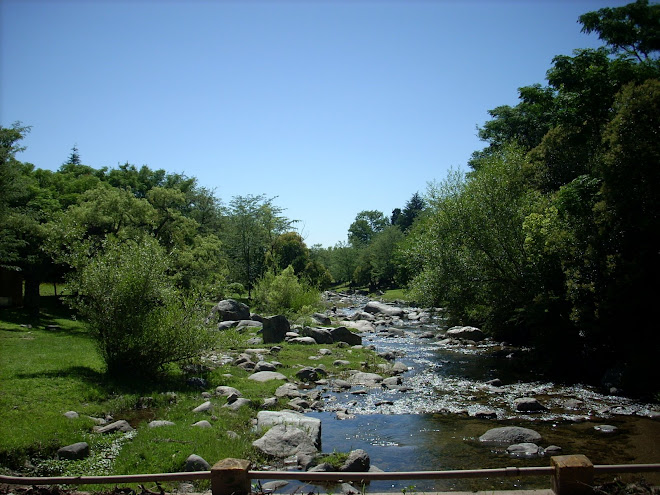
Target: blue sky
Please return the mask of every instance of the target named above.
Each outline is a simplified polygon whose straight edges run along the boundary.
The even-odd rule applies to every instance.
[[[487,110],[503,104],[517,104],[517,87],[543,82],[553,56],[600,45],[596,35],[581,35],[577,17],[588,11],[623,5],[628,1],[591,0],[259,1],[0,0],[0,124],[7,126],[17,120],[33,127],[18,158],[41,168],[57,170],[76,144],[85,165],[114,167],[125,162],[194,176],[227,204],[235,196],[266,194],[294,220],[308,245],[331,246],[346,239],[348,228],[360,210],[379,210],[388,216],[417,192],[424,193],[429,181],[442,180],[451,167],[463,169],[472,152],[484,146],[476,136],[476,127],[488,120]]]

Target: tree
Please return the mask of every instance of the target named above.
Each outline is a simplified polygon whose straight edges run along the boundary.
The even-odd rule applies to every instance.
[[[660,51],[660,4],[649,5],[648,0],[638,0],[632,3],[617,8],[604,8],[584,14],[579,17],[579,22],[583,25],[582,32],[587,33],[597,32],[599,38],[610,46],[611,53],[620,54],[634,58],[641,62],[645,61],[652,57],[653,53]]]
[[[266,253],[270,250],[276,236],[280,235],[288,229],[292,222],[281,215],[282,209],[273,204],[274,198],[267,198],[263,195],[235,196],[230,202],[227,214],[227,229],[222,238],[228,256],[231,261],[230,268],[233,281],[242,283],[248,290],[248,297],[251,297],[251,292],[257,280],[265,273],[266,265]]]
[[[425,208],[425,203],[421,196],[417,192],[407,201],[405,206],[396,219],[392,221],[392,224],[400,227],[402,231],[406,231],[411,227],[415,220]]]
[[[374,210],[366,210],[358,213],[354,221],[349,228],[348,238],[350,243],[354,246],[358,247],[368,245],[376,234],[384,229],[390,223],[382,212]]]
[[[202,308],[194,300],[179,291],[167,274],[171,266],[163,247],[153,237],[145,236],[137,242],[109,238],[104,243],[102,251],[77,269],[69,284],[75,296],[73,305],[87,322],[96,339],[110,375],[154,375],[170,363],[177,363],[199,356],[211,343],[209,330],[204,327]]]

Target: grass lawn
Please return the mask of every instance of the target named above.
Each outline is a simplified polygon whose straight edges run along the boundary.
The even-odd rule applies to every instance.
[[[186,458],[194,452],[212,464],[225,457],[248,458],[257,464],[268,461],[250,445],[258,433],[252,431],[252,423],[265,397],[272,397],[280,381],[260,383],[247,379],[250,373],[230,364],[212,367],[197,366],[188,376],[177,368],[149,383],[128,379],[114,381],[104,374],[104,364],[83,322],[75,320],[67,307],[60,304],[54,296],[42,297],[43,309],[39,316],[31,318],[20,310],[0,309],[0,473],[17,472],[40,475],[89,475],[181,472]],[[333,366],[336,359],[350,360],[352,369],[374,370],[378,363],[385,362],[371,351],[330,345],[301,345],[282,343],[280,352],[265,359],[283,363],[279,370],[293,382],[299,367],[324,365],[329,374],[344,376],[347,368]],[[212,395],[213,411],[194,414],[193,409],[207,399],[202,391],[186,382],[192,376],[204,378],[208,383],[204,390],[212,393],[219,384],[237,387],[253,404],[238,411],[223,408],[227,398]],[[235,355],[249,347],[248,340],[253,334],[231,330],[218,333],[217,355]],[[93,432],[94,419],[108,416],[129,421],[136,431],[129,434],[101,435]],[[92,456],[82,461],[59,461],[53,459],[59,447],[83,441],[91,446]],[[151,428],[147,424],[154,419],[171,421],[175,425]],[[331,349],[333,353],[318,360],[309,360],[323,347]],[[213,426],[206,430],[191,425],[204,418]],[[80,417],[71,420],[63,415],[68,411],[76,411]],[[280,399],[276,409],[286,408],[288,400]],[[103,487],[88,487],[95,491]]]

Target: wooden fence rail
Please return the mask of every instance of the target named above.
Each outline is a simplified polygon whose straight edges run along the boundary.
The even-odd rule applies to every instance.
[[[592,492],[594,474],[660,472],[660,464],[593,465],[585,455],[551,456],[551,466],[523,467],[513,467],[488,469],[436,471],[384,472],[306,472],[284,471],[251,471],[250,461],[239,459],[224,459],[215,464],[210,471],[106,476],[77,476],[43,477],[0,476],[0,483],[27,485],[46,485],[63,484],[67,485],[118,484],[173,481],[211,480],[212,495],[248,495],[251,490],[251,480],[276,479],[292,479],[302,481],[322,481],[331,482],[354,481],[445,479],[511,477],[550,475],[553,491],[558,495],[582,495]]]

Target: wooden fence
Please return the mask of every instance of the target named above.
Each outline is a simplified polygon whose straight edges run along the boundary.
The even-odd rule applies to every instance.
[[[212,495],[248,495],[252,489],[252,480],[273,479],[292,479],[302,481],[315,481],[328,482],[393,480],[451,479],[508,477],[517,479],[526,476],[548,475],[551,479],[552,489],[556,495],[584,495],[592,492],[594,474],[660,472],[660,464],[593,465],[585,455],[551,456],[551,465],[534,467],[513,467],[490,469],[434,471],[388,472],[307,472],[285,471],[251,471],[250,461],[239,459],[224,459],[215,464],[210,471],[109,476],[47,477],[22,477],[0,476],[0,483],[26,485],[57,485],[125,484],[150,482],[211,480]]]

